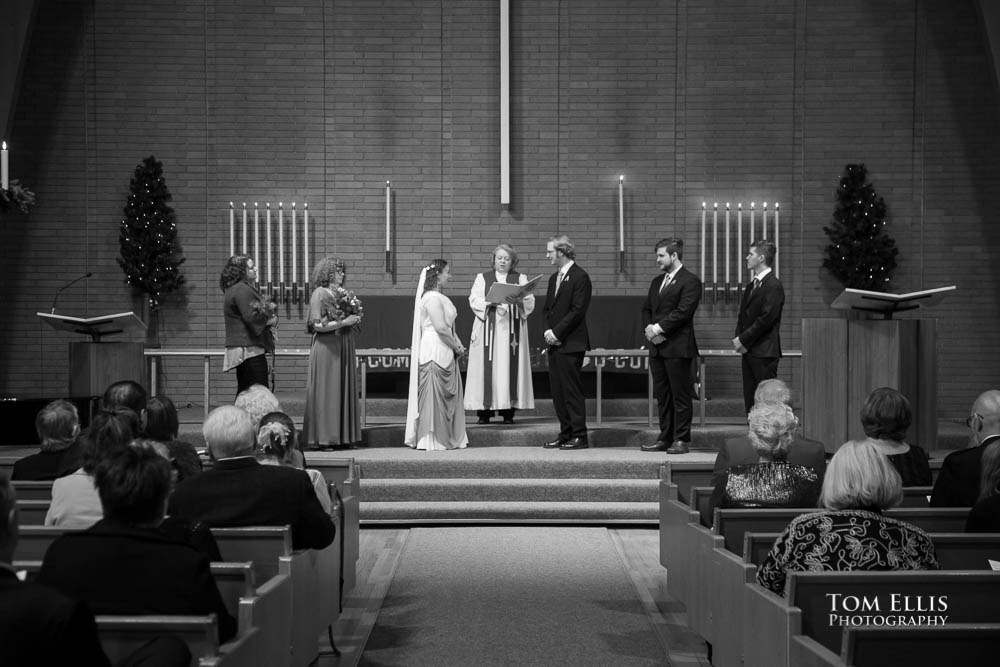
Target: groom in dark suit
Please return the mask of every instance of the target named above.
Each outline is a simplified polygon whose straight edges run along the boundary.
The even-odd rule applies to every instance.
[[[585,354],[590,345],[586,316],[591,297],[592,287],[589,275],[575,263],[575,247],[567,235],[552,236],[547,245],[547,257],[558,270],[550,277],[543,311],[547,329],[544,333],[547,350],[551,395],[560,424],[560,432],[557,439],[544,443],[544,448],[557,448],[566,450],[587,448],[589,444],[585,419],[586,415],[581,373]]]
[[[751,243],[746,259],[747,267],[753,278],[744,290],[739,311],[733,345],[735,350],[742,355],[742,373],[744,402],[747,414],[753,406],[756,387],[764,380],[776,378],[781,352],[779,331],[785,297],[782,285],[772,270],[776,252],[776,245],[768,239]]]
[[[659,410],[659,437],[655,442],[641,447],[642,451],[665,451],[669,454],[688,453],[691,439],[693,384],[691,369],[693,359],[699,355],[692,322],[702,294],[702,282],[682,265],[683,240],[674,238],[665,238],[655,245],[656,261],[662,273],[652,280],[642,311],[643,321],[647,323],[645,335],[650,344],[649,363]]]

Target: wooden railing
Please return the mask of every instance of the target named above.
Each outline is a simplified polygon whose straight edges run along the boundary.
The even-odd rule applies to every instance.
[[[213,357],[224,357],[224,348],[150,348],[143,353],[150,359],[149,376],[149,385],[152,395],[156,394],[160,360],[165,357],[186,358],[203,358],[203,395],[204,415],[208,415],[210,402],[210,364]],[[587,351],[586,356],[593,359],[596,372],[596,425],[601,425],[603,420],[603,372],[609,358],[622,357],[642,358],[648,356],[648,349],[600,349]],[[367,371],[372,357],[409,357],[409,349],[390,348],[385,349],[365,348],[355,350],[360,373],[360,417],[362,426],[366,426]],[[707,384],[706,363],[708,358],[740,357],[734,350],[716,349],[701,349],[699,360],[699,382],[697,388],[699,407],[699,425],[705,426],[706,388]],[[647,371],[648,426],[653,427],[657,421],[652,377]],[[308,357],[311,350],[300,348],[284,348],[274,351],[277,357]],[[801,350],[785,351],[784,357],[802,357]]]

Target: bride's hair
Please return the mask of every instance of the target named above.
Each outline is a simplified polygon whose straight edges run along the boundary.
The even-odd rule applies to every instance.
[[[448,263],[445,259],[435,259],[428,265],[424,285],[424,291],[428,291],[437,288],[439,281],[439,277]]]

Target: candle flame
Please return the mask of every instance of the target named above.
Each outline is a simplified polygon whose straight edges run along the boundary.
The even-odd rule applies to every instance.
[[[257,208],[258,206],[258,202],[254,202],[254,207]]]
[[[235,203],[231,202],[229,204],[230,208],[233,208],[234,204]]]
[[[3,141],[2,144],[2,150],[7,150],[7,145],[5,141]]]
[[[742,202],[739,202],[738,205],[738,209],[741,210],[742,210]]]
[[[728,201],[726,204],[727,211],[730,207],[730,203]]]
[[[718,204],[716,201],[714,204],[713,202],[713,206],[716,210],[718,206]]]
[[[752,210],[755,206],[755,202],[751,202],[750,206]]]
[[[386,187],[389,188],[390,186],[390,182],[388,179],[386,182]]]
[[[704,210],[706,207],[706,202],[703,201],[702,206]]]
[[[619,180],[620,184],[623,183],[624,179],[624,175],[620,175]]]
[[[775,202],[775,209],[777,210],[779,208],[780,204],[777,202]]]

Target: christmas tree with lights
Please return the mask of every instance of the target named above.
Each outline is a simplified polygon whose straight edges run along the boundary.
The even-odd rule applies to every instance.
[[[837,192],[837,204],[832,224],[822,228],[832,242],[827,247],[823,264],[845,287],[870,291],[887,292],[897,263],[898,250],[894,240],[886,231],[886,206],[883,198],[876,193],[872,185],[866,182],[867,170],[864,164],[848,164],[842,177]]]
[[[180,274],[179,267],[184,261],[177,239],[177,234],[174,211],[166,202],[172,198],[163,177],[162,163],[151,156],[142,161],[136,168],[130,183],[130,194],[123,210],[124,216],[120,224],[120,257],[118,261],[126,276],[126,282],[146,297],[151,312],[160,308],[162,296],[179,288],[184,282],[184,276]]]

